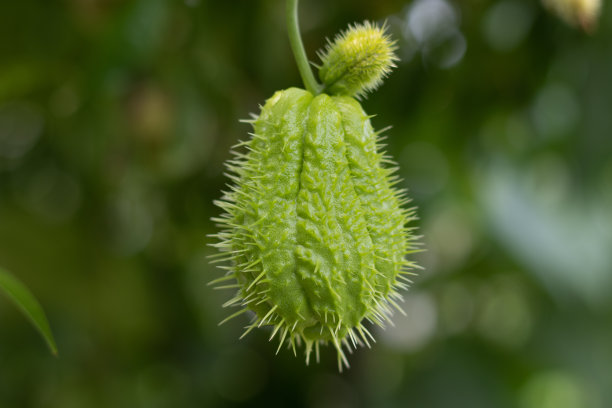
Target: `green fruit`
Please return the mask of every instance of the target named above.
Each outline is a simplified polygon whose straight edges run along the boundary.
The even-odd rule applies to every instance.
[[[295,343],[305,342],[307,362],[314,345],[318,359],[319,344],[331,342],[337,350],[339,365],[348,365],[343,349],[369,343],[373,339],[364,325],[364,319],[382,325],[401,298],[398,289],[405,288],[412,265],[404,256],[414,250],[413,237],[407,225],[413,218],[413,212],[401,207],[407,200],[402,192],[393,188],[398,178],[392,175],[397,168],[382,165],[390,162],[381,152],[369,118],[355,99],[349,96],[314,95],[306,90],[292,88],[275,93],[266,103],[259,116],[252,121],[254,132],[250,140],[240,144],[244,151],[236,154],[237,158],[228,164],[234,184],[217,204],[226,212],[216,220],[225,228],[219,235],[220,260],[231,261],[227,275],[216,282],[235,281],[226,287],[238,288],[238,293],[224,306],[242,306],[231,318],[247,311],[254,311],[254,319],[245,332],[264,325],[273,326],[272,337],[279,334],[281,345],[287,342],[295,349]]]

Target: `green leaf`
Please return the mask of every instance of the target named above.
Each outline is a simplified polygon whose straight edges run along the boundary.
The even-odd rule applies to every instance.
[[[57,349],[48,321],[42,308],[38,302],[26,286],[4,269],[0,267],[0,292],[4,292],[17,306],[31,322],[44,338],[53,354],[57,356]]]

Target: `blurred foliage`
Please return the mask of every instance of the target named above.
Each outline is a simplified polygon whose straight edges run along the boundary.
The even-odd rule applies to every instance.
[[[264,329],[237,341],[247,318],[216,327],[227,312],[219,307],[230,294],[211,290],[205,283],[221,274],[207,262],[209,234],[216,231],[210,217],[220,212],[212,204],[226,184],[223,166],[232,144],[247,137],[249,126],[239,123],[278,89],[301,85],[284,29],[283,0],[236,0],[229,2],[201,0],[22,0],[0,2],[0,263],[20,277],[43,303],[62,354],[58,360],[50,355],[21,316],[0,298],[0,407],[216,407],[229,406],[304,407],[605,408],[612,402],[612,301],[612,136],[612,12],[605,3],[597,31],[590,36],[568,27],[531,0],[378,0],[302,0],[300,18],[306,48],[313,61],[324,40],[356,20],[387,21],[403,60],[381,88],[363,103],[378,129],[393,124],[386,140],[420,213],[419,227],[427,250],[418,259],[424,267],[405,299],[407,317],[396,316],[396,327],[377,332],[378,344],[351,356],[352,369],[339,376],[331,349],[322,354],[322,362],[305,368],[303,358],[283,349],[277,357]]]
[[[46,342],[52,354],[57,355],[58,351],[47,319],[41,306],[31,292],[15,277],[12,274],[0,267],[0,294],[4,295],[15,304],[15,305],[23,314],[26,319],[30,320],[34,327],[39,332]]]

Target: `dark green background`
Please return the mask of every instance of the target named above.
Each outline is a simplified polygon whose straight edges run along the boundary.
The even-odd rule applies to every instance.
[[[388,152],[399,162],[404,182],[419,209],[418,227],[427,251],[417,257],[423,268],[406,297],[407,317],[395,316],[396,327],[375,333],[378,341],[372,350],[360,349],[350,357],[351,369],[339,375],[333,350],[325,349],[321,363],[306,367],[303,358],[267,342],[268,332],[261,329],[238,341],[247,317],[216,327],[229,312],[219,307],[231,294],[213,290],[205,284],[222,273],[207,262],[215,226],[209,219],[220,211],[212,205],[227,181],[221,174],[231,146],[248,135],[249,125],[238,123],[276,90],[301,84],[285,34],[283,1],[55,0],[0,1],[0,263],[30,287],[46,309],[61,355],[54,359],[29,324],[5,298],[0,298],[0,407],[270,407],[565,408],[610,407],[612,395],[612,12],[604,6],[599,29],[590,36],[564,24],[532,0],[430,2],[432,13],[417,13],[415,3],[392,0],[302,0],[300,17],[305,45],[312,60],[326,38],[358,20],[388,21],[403,60],[381,88],[362,103],[377,128],[394,125],[387,133]],[[416,26],[425,27],[427,41],[417,42]]]

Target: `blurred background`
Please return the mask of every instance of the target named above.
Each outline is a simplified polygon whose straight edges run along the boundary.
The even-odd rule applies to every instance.
[[[285,35],[284,0],[133,0],[24,0],[0,2],[0,264],[21,279],[36,295],[47,312],[60,351],[54,359],[38,335],[13,305],[0,295],[0,407],[248,407],[604,408],[612,406],[612,12],[605,4],[597,28],[590,34],[566,24],[534,0],[337,0],[302,0],[300,10],[301,29],[309,57],[349,23],[366,20],[385,21],[398,44],[401,62],[382,87],[362,103],[377,129],[392,125],[387,142],[419,214],[418,226],[427,250],[416,257],[424,268],[405,297],[407,317],[395,316],[395,327],[377,331],[374,349],[360,349],[350,357],[351,369],[339,375],[333,350],[325,348],[321,363],[305,367],[304,359],[267,341],[270,332],[261,329],[238,341],[247,317],[216,327],[229,312],[220,306],[232,293],[213,290],[205,284],[223,273],[208,263],[215,226],[209,219],[221,211],[212,205],[227,181],[222,174],[230,147],[247,136],[250,126],[240,123],[276,90],[302,84]]]

